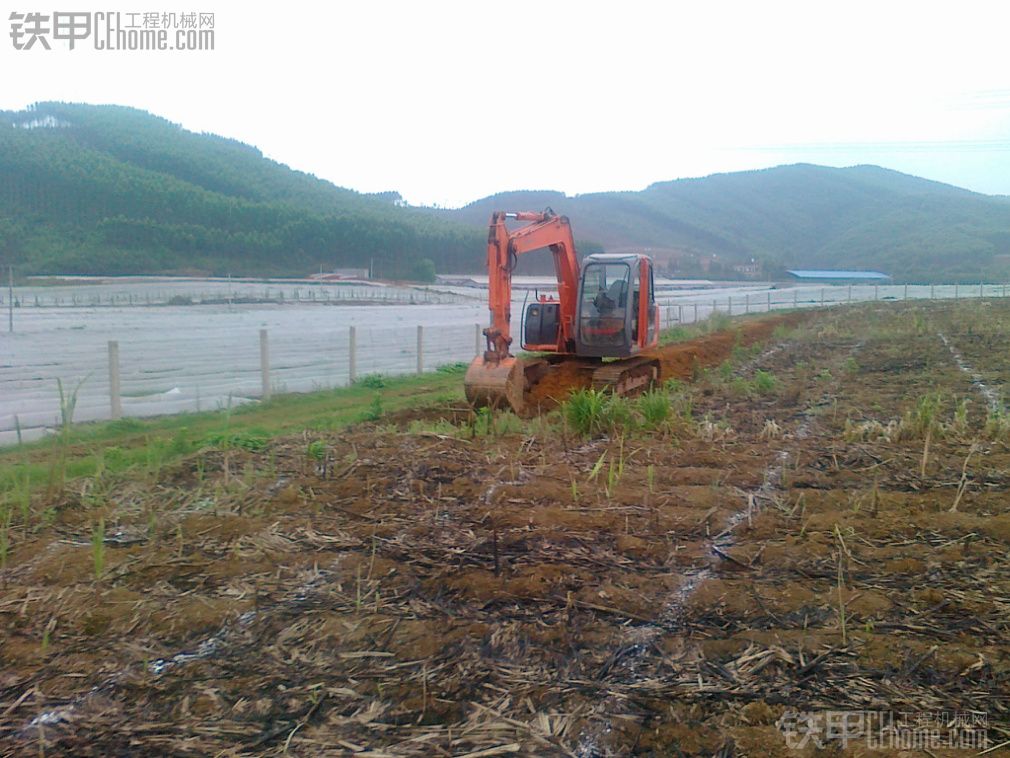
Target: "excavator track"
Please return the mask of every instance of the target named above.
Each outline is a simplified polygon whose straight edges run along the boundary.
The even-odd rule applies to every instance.
[[[605,390],[621,396],[634,395],[646,391],[658,381],[660,374],[660,365],[658,360],[640,356],[606,363],[593,372],[592,385],[595,390]]]

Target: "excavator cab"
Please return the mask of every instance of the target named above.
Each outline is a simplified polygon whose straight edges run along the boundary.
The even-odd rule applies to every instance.
[[[659,310],[655,303],[654,279],[651,260],[645,256],[634,254],[597,254],[586,257],[583,262],[577,310],[576,355],[590,357],[627,357],[655,344],[659,326]]]

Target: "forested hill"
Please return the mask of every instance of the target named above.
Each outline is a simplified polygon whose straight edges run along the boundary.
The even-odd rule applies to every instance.
[[[253,147],[213,135],[194,133],[146,112],[123,107],[42,102],[23,112],[0,112],[0,262],[17,264],[20,273],[107,274],[148,273],[187,273],[304,276],[323,267],[366,267],[374,260],[376,275],[389,278],[423,278],[431,273],[430,260],[438,270],[476,270],[484,259],[484,232],[397,205],[398,194],[362,195],[269,160]]]
[[[780,276],[786,268],[867,268],[883,270],[899,280],[1004,280],[1010,277],[1010,201],[1005,197],[992,197],[873,166],[858,166],[840,169],[800,164],[768,169],[657,183],[639,192],[607,192],[572,196],[550,191],[509,192],[485,198],[458,210],[435,212],[446,218],[476,225],[485,224],[492,210],[538,210],[547,206],[570,217],[578,237],[600,241],[607,249],[649,248],[676,273],[734,276],[733,266],[757,259],[765,276]]]
[[[874,268],[890,273],[898,280],[1004,280],[1010,277],[1010,199],[983,195],[872,166],[837,169],[803,164],[653,184],[641,192],[605,192],[569,197],[555,191],[510,192],[483,199],[457,210],[403,208],[395,191],[370,196],[339,187],[263,157],[256,148],[218,136],[194,133],[146,112],[118,106],[41,103],[23,112],[0,112],[0,264],[14,263],[22,274],[90,274],[171,273],[302,276],[323,268],[375,266],[376,275],[386,278],[427,278],[433,271],[478,273],[484,264],[485,229],[492,210],[539,210],[548,206],[572,219],[582,254],[600,249],[649,249],[665,273],[738,277],[735,267],[757,260],[761,276],[779,276],[789,267]],[[548,255],[522,262],[525,272],[550,270]]]

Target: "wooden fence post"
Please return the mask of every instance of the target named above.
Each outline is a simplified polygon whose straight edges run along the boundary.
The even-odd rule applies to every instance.
[[[348,385],[354,384],[357,378],[356,347],[356,326],[349,326],[348,379]]]
[[[111,419],[116,420],[122,418],[121,392],[120,379],[119,350],[118,341],[108,341],[109,376],[110,406]]]
[[[271,394],[268,333],[267,329],[260,329],[259,333],[260,339],[261,386],[261,400],[270,400]]]
[[[479,357],[482,352],[482,331],[479,323],[474,323],[475,357]]]
[[[424,364],[423,353],[423,325],[417,325],[417,345],[416,349],[417,357],[417,374],[422,374],[424,370],[423,368]]]

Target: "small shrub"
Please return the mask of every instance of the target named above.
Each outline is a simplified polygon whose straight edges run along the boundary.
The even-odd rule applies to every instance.
[[[611,433],[635,429],[635,407],[629,398],[591,389],[583,389],[572,393],[562,405],[561,411],[569,426],[580,435],[588,436],[603,433]]]
[[[584,436],[592,435],[601,431],[603,422],[604,409],[606,398],[604,393],[591,389],[581,389],[572,393],[562,405],[562,414],[569,426],[577,433]]]
[[[643,419],[646,426],[650,428],[656,428],[666,423],[671,415],[671,405],[669,396],[661,390],[650,390],[637,398],[637,408]]]
[[[95,578],[99,580],[104,572],[105,560],[105,530],[104,519],[99,519],[97,523],[93,529],[91,543]]]
[[[267,447],[268,439],[266,435],[251,431],[249,432],[241,432],[217,434],[210,435],[205,438],[203,444],[209,446],[225,449],[242,449],[252,452],[261,452]]]
[[[475,436],[487,436],[492,433],[494,420],[492,408],[486,407],[480,407],[475,414],[471,426],[471,433]]]
[[[459,361],[441,365],[436,368],[436,372],[447,374],[460,374],[465,373],[468,367],[468,363]]]
[[[762,370],[757,370],[754,377],[753,384],[754,389],[760,394],[771,394],[777,389],[778,383],[778,379],[772,373]]]
[[[669,378],[663,385],[663,389],[670,394],[683,392],[687,386],[682,380],[675,378]]]
[[[913,408],[905,413],[900,424],[899,439],[921,439],[939,430],[939,419],[943,404],[943,397],[938,393],[930,393],[919,398]]]
[[[317,440],[308,444],[306,451],[307,457],[318,462],[323,461],[327,454],[327,446],[325,442],[321,440]]]
[[[692,335],[690,331],[683,326],[677,326],[662,330],[660,340],[661,344],[667,344],[679,342],[689,339]]]
[[[520,418],[510,411],[506,411],[501,413],[494,419],[493,432],[497,435],[517,434],[524,431],[524,423]]]
[[[27,530],[31,520],[31,491],[30,474],[26,467],[19,470],[12,470],[10,484],[3,482],[4,489],[9,487],[8,500],[3,501],[11,508],[18,507],[23,527]]]
[[[991,409],[987,415],[984,429],[984,433],[987,438],[994,440],[1006,440],[1010,439],[1010,417],[1002,407]]]
[[[383,411],[380,394],[375,394],[368,408],[361,415],[361,419],[364,421],[377,421],[383,416]]]
[[[752,394],[753,384],[744,377],[737,376],[731,379],[728,386],[731,393],[741,397],[745,397]]]
[[[170,444],[170,449],[172,453],[181,455],[190,452],[191,448],[191,443],[188,437],[188,428],[182,427],[174,434]]]
[[[691,422],[693,414],[693,400],[690,394],[686,392],[672,394],[671,401],[671,406],[675,417],[682,422]]]
[[[371,389],[383,389],[386,385],[386,380],[384,376],[380,374],[369,374],[359,378],[355,381],[355,385]]]
[[[482,407],[476,411],[469,426],[471,436],[498,436],[521,433],[526,429],[522,420],[511,411],[495,412],[490,408]]]
[[[602,421],[604,429],[609,433],[630,430],[635,427],[635,418],[632,403],[629,398],[608,394],[604,404]]]
[[[103,449],[103,456],[106,462],[106,466],[112,469],[119,469],[126,465],[129,457],[126,451],[117,446],[111,446]]]
[[[970,400],[963,398],[955,407],[954,419],[950,427],[950,431],[958,435],[965,435],[968,431],[968,409]]]
[[[729,328],[732,322],[731,318],[728,314],[717,311],[712,313],[707,322],[708,332],[715,332],[725,330]]]
[[[446,419],[439,419],[433,422],[416,419],[408,424],[407,431],[411,434],[435,434],[443,436],[457,436],[460,430]]]
[[[13,509],[9,504],[4,502],[0,504],[0,572],[6,568],[10,544],[9,536]]]
[[[544,440],[557,433],[556,422],[556,414],[548,414],[544,415],[537,415],[523,423],[523,433],[528,436],[538,438]]]
[[[108,422],[107,429],[114,432],[137,432],[144,429],[144,423],[137,419],[133,418],[122,418],[117,420]]]

